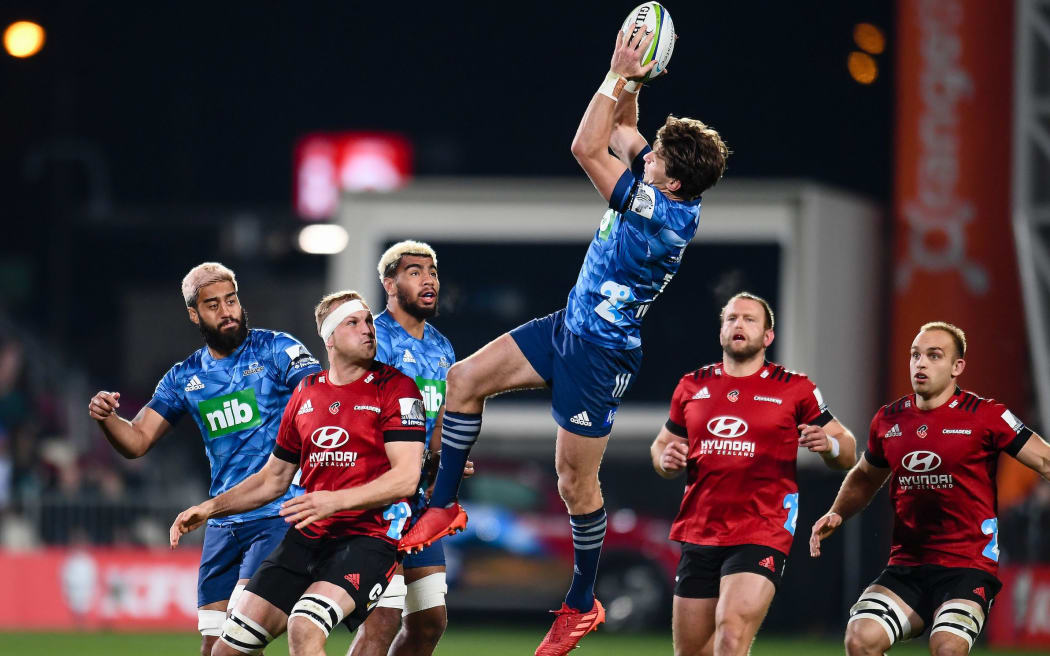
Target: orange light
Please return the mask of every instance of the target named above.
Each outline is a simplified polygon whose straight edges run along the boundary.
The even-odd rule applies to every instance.
[[[850,52],[848,60],[848,69],[852,78],[859,83],[867,85],[873,83],[878,75],[878,68],[874,59],[868,54],[857,51]]]
[[[880,29],[874,25],[869,23],[860,23],[854,26],[853,37],[855,42],[859,48],[870,54],[876,55],[884,52],[886,43],[884,35]]]
[[[39,52],[45,43],[45,30],[39,25],[29,21],[18,21],[8,26],[4,33],[3,39],[5,48],[10,55],[19,58],[28,58]]]

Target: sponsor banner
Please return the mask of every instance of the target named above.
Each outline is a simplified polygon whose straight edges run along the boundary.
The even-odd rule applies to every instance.
[[[200,548],[181,548],[174,551],[135,549],[49,549],[26,552],[0,551],[0,578],[7,592],[0,596],[0,630],[136,630],[195,631],[197,622],[197,576],[201,553]]]
[[[987,632],[989,645],[999,647],[1035,647],[1050,648],[1050,565],[1032,566],[1004,566],[1000,568],[999,577],[1004,583],[1003,590],[996,598],[988,619]]]
[[[907,352],[920,325],[937,319],[955,323],[965,330],[972,348],[961,384],[1000,401],[1024,416],[1029,396],[1027,347],[1010,215],[1012,116],[1012,72],[1014,15],[1013,4],[979,0],[897,0],[896,125],[892,317],[889,343],[890,363],[887,400],[910,392]],[[1034,474],[1005,457],[1000,468],[1000,504],[1007,506],[1025,494],[1035,480]]]

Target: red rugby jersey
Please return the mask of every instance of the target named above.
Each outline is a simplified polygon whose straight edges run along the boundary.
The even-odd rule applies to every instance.
[[[674,540],[712,546],[759,544],[789,553],[797,519],[798,497],[796,466],[799,433],[797,426],[804,423],[822,426],[833,420],[816,386],[804,375],[767,362],[753,375],[739,378],[725,374],[721,364],[710,364],[682,377],[674,393],[666,427],[674,434],[688,438],[687,479],[683,500],[669,536]]]
[[[418,387],[414,381],[392,367],[376,362],[367,374],[349,384],[338,386],[328,381],[328,370],[313,374],[303,379],[290,398],[283,415],[274,450],[275,457],[298,464],[302,471],[300,485],[308,491],[345,489],[366,484],[391,469],[384,443],[394,441],[425,441],[425,411]],[[338,512],[301,530],[309,538],[369,535],[396,544],[407,518],[408,503],[391,506]]]
[[[889,565],[914,565],[929,564],[980,569],[995,575],[998,567],[996,467],[1000,450],[1015,457],[1033,433],[1004,406],[957,387],[949,401],[936,409],[925,411],[916,407],[914,395],[909,395],[881,408],[872,420],[865,458],[874,466],[891,469],[890,495],[895,511],[893,536]]]

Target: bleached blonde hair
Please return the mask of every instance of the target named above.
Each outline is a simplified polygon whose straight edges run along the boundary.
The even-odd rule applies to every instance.
[[[334,309],[343,303],[353,300],[359,300],[367,307],[369,306],[361,294],[354,290],[342,290],[325,295],[319,302],[315,309],[315,321],[319,335],[324,321]]]
[[[234,292],[238,291],[238,286],[234,272],[223,264],[216,262],[204,262],[191,269],[182,280],[181,290],[187,307],[196,307],[200,290],[204,287],[219,282],[231,282],[234,287]]]
[[[436,266],[438,261],[436,253],[430,245],[426,243],[412,240],[406,240],[394,244],[384,252],[379,261],[377,268],[381,282],[386,278],[394,278],[402,257],[409,255],[431,258]]]
[[[965,332],[960,328],[950,323],[942,321],[935,321],[924,324],[920,329],[920,333],[932,330],[939,330],[948,333],[952,339],[956,350],[957,359],[961,359],[965,357],[967,346],[967,342]]]

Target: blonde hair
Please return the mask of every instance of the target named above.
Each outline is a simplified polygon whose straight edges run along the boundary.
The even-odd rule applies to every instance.
[[[319,336],[320,334],[321,326],[329,314],[337,307],[343,303],[353,300],[359,300],[367,307],[368,305],[361,294],[353,290],[342,290],[325,295],[319,302],[315,308],[314,315]]]
[[[387,278],[394,278],[402,257],[408,255],[431,258],[436,267],[438,262],[436,253],[430,245],[426,243],[412,240],[404,240],[393,245],[385,251],[381,257],[377,266],[380,282]]]
[[[764,310],[767,330],[773,329],[775,325],[775,317],[772,309],[770,305],[765,299],[747,291],[741,291],[730,298],[723,307],[720,313],[720,320],[724,320],[726,308],[735,300],[740,299],[745,299],[757,302],[762,306]]]
[[[924,324],[920,329],[920,333],[930,330],[940,330],[948,333],[952,338],[956,348],[957,354],[957,358],[964,358],[965,356],[967,345],[965,333],[962,329],[950,323],[941,321],[935,321]]]
[[[234,292],[238,291],[238,285],[233,271],[219,262],[204,262],[191,269],[182,280],[181,288],[186,307],[196,307],[200,290],[204,287],[219,282],[231,282],[234,287]]]

